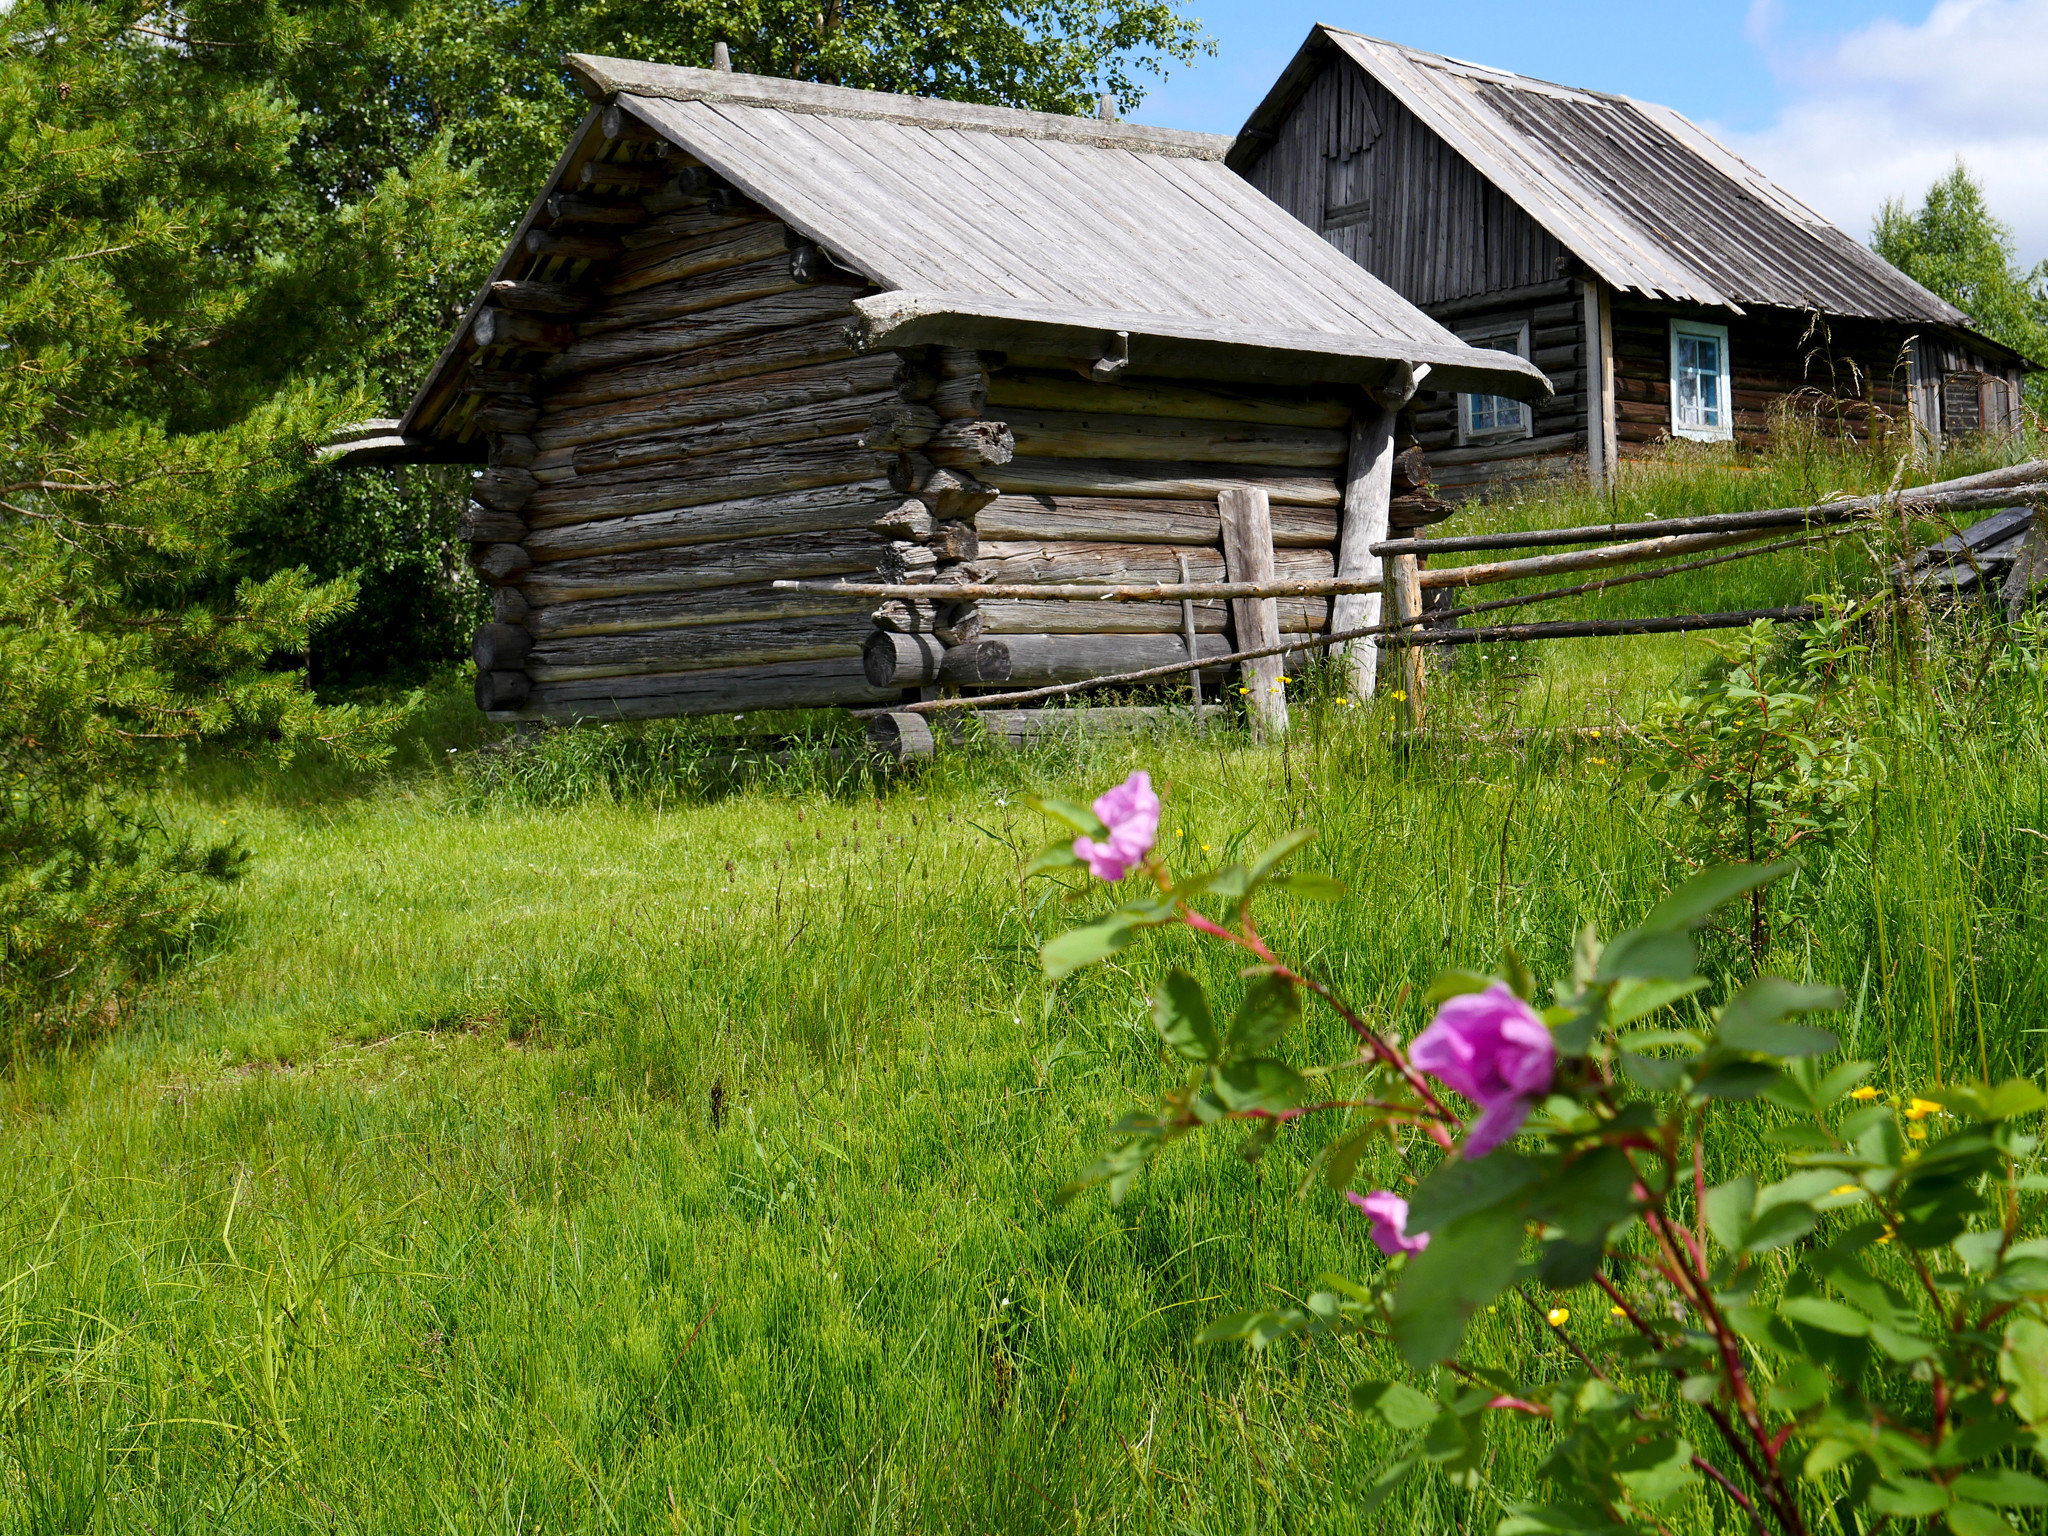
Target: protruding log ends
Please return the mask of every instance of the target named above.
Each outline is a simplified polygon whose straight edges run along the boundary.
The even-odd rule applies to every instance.
[[[497,510],[475,503],[470,503],[458,521],[457,537],[470,544],[522,544],[528,533],[527,525],[515,513]]]
[[[671,179],[674,173],[664,165],[597,161],[591,161],[584,165],[578,175],[578,184],[585,188],[602,186],[630,190],[653,191]]]
[[[607,141],[631,145],[656,158],[666,158],[675,153],[673,145],[614,103],[604,108],[599,121],[600,130]]]
[[[934,556],[940,561],[970,561],[976,559],[979,549],[979,542],[974,525],[967,521],[951,520],[938,524],[929,541]]]
[[[928,463],[922,463],[923,474],[918,472],[921,461],[911,455],[906,462],[909,468],[907,489],[914,490],[935,518],[950,521],[971,521],[981,509],[1002,494],[998,489],[951,469],[934,468]]]
[[[501,586],[513,581],[530,568],[532,561],[526,550],[516,542],[474,544],[471,550],[471,564],[481,577],[495,586]]]
[[[531,607],[522,591],[515,587],[501,586],[494,589],[491,595],[493,619],[497,623],[509,625],[524,625],[532,611]]]
[[[533,280],[495,280],[488,288],[491,302],[502,309],[543,315],[570,316],[580,315],[591,309],[598,300],[594,292],[574,285]]]
[[[575,340],[575,331],[571,326],[530,313],[487,306],[478,312],[471,330],[472,339],[479,350],[497,347],[510,347],[528,350],[555,352],[563,350]]]
[[[879,404],[870,413],[870,425],[862,440],[864,447],[885,451],[919,449],[929,442],[940,427],[940,417],[931,407],[900,399]]]
[[[516,434],[528,434],[539,420],[539,409],[529,400],[513,398],[487,399],[476,411],[473,419],[476,425],[489,432]]]
[[[524,507],[540,484],[537,479],[528,469],[508,466],[488,468],[476,476],[472,482],[471,495],[486,508],[503,512],[512,512]]]
[[[936,604],[920,600],[890,599],[883,603],[872,612],[871,619],[878,629],[894,633],[907,635],[935,633],[938,621],[938,609]]]
[[[511,671],[480,672],[475,684],[475,700],[479,709],[488,713],[524,708],[531,695],[532,684],[525,672]]]
[[[622,242],[611,236],[567,232],[557,229],[530,229],[523,238],[523,248],[530,255],[538,257],[557,257],[572,260],[609,261],[617,259],[625,251]]]
[[[897,540],[886,547],[878,559],[876,569],[883,581],[892,584],[914,584],[934,581],[937,575],[937,558],[928,546]]]
[[[535,642],[532,635],[523,627],[502,622],[492,622],[481,626],[474,636],[472,654],[480,673],[522,671]]]
[[[919,543],[930,543],[938,525],[922,501],[914,499],[906,499],[877,519],[872,525],[875,530],[896,539]]]
[[[928,633],[907,633],[878,629],[863,645],[864,674],[871,685],[880,688],[921,686],[937,679],[946,647],[936,636]]]
[[[928,759],[935,754],[936,741],[929,723],[920,715],[904,711],[894,711],[871,718],[865,731],[870,749],[878,755],[901,761]]]
[[[989,393],[989,379],[984,371],[950,377],[941,377],[933,387],[930,398],[932,407],[940,417],[951,420],[979,418],[986,410]]]
[[[487,450],[487,465],[492,468],[523,468],[531,465],[537,457],[537,447],[531,437],[520,433],[506,433],[491,435]]]
[[[952,420],[941,427],[923,447],[924,455],[935,464],[946,467],[969,469],[1008,464],[1015,456],[1015,438],[1005,423],[981,420]]]

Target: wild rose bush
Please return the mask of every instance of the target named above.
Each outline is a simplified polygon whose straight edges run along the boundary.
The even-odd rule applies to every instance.
[[[1187,1081],[1111,1128],[1109,1149],[1062,1196],[1102,1185],[1120,1201],[1152,1160],[1181,1138],[1242,1124],[1249,1154],[1330,1121],[1305,1184],[1344,1194],[1331,1219],[1362,1220],[1386,1263],[1359,1279],[1325,1278],[1306,1306],[1219,1318],[1201,1336],[1263,1348],[1348,1334],[1383,1344],[1406,1372],[1353,1385],[1352,1408],[1395,1433],[1399,1447],[1365,1497],[1368,1512],[1425,1465],[1500,1499],[1499,1536],[1586,1536],[1718,1524],[1793,1535],[1938,1528],[1974,1536],[2038,1528],[2048,1488],[2033,1466],[2048,1446],[2048,1257],[2037,1123],[2048,1096],[2032,1081],[1937,1086],[1897,1101],[1867,1083],[1869,1063],[1836,1060],[1837,1037],[1796,1017],[1839,1007],[1838,991],[1762,975],[1711,1006],[1691,935],[1715,912],[1791,868],[1717,867],[1665,898],[1636,927],[1603,942],[1588,928],[1567,977],[1543,991],[1513,953],[1498,977],[1449,970],[1422,999],[1435,1017],[1410,1043],[1271,951],[1254,924],[1253,903],[1269,891],[1338,901],[1339,882],[1287,866],[1310,834],[1293,833],[1250,862],[1177,876],[1155,851],[1160,802],[1142,772],[1087,807],[1046,800],[1037,807],[1073,832],[1030,863],[1026,877],[1086,871],[1076,899],[1112,883],[1122,902],[1041,947],[1053,980],[1126,948],[1148,930],[1181,926],[1240,953],[1246,990],[1226,1022],[1190,972],[1170,968],[1152,990],[1152,1020],[1165,1049],[1188,1067]],[[1511,1291],[1543,1314],[1571,1365],[1485,1357],[1466,1325]],[[1487,1429],[1503,1413],[1545,1422],[1550,1437],[1537,1488],[1492,1488]],[[1276,1054],[1308,997],[1335,1011],[1355,1039],[1356,1053],[1309,1076]],[[1382,1137],[1424,1172],[1404,1189],[1353,1189],[1360,1159]],[[1723,1169],[1716,1148],[1763,1142],[1783,1161],[1775,1176]]]

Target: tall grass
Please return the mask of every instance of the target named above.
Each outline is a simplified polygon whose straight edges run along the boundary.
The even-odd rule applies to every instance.
[[[1405,1035],[1422,1022],[1414,992],[1443,964],[1491,964],[1508,943],[1558,975],[1581,923],[1626,924],[1680,873],[1677,839],[1638,784],[1623,738],[1499,730],[1512,719],[1617,720],[1651,682],[1610,693],[1594,662],[1535,651],[1513,676],[1460,667],[1442,682],[1430,734],[1397,747],[1381,717],[1310,699],[1284,749],[1190,728],[1018,757],[975,748],[886,779],[845,774],[825,743],[763,777],[699,776],[720,746],[705,728],[550,735],[493,763],[422,740],[411,774],[379,783],[201,781],[186,813],[240,829],[257,855],[209,960],[157,999],[147,1025],[88,1058],[23,1063],[7,1082],[0,1156],[0,1528],[17,1531],[1212,1531],[1489,1530],[1498,1513],[1468,1491],[1426,1482],[1368,1521],[1357,1504],[1388,1447],[1341,1408],[1342,1385],[1385,1364],[1327,1348],[1251,1357],[1189,1343],[1202,1321],[1379,1262],[1333,1196],[1294,1197],[1305,1157],[1287,1137],[1255,1165],[1220,1142],[1171,1159],[1121,1207],[1049,1202],[1118,1115],[1169,1079],[1144,1013],[1152,967],[1174,957],[1227,996],[1237,980],[1176,943],[1049,988],[1033,949],[1076,915],[1052,887],[1014,878],[1045,831],[1019,801],[1033,791],[1085,798],[1140,764],[1166,789],[1166,849],[1191,864],[1301,824],[1320,834],[1309,855],[1352,887],[1339,908],[1275,907],[1267,932]],[[2048,746],[2037,652],[2007,652],[1993,630],[1903,629],[1887,658],[1886,773],[1851,835],[1810,864],[1772,965],[1848,987],[1842,1033],[1899,1085],[1943,1075],[2041,1071],[2048,982],[2035,937],[2048,850]],[[1484,1321],[1490,1348],[1552,1350],[1536,1321],[1506,1308]],[[1509,1483],[1533,1466],[1534,1441],[1509,1430],[1495,1469]],[[1340,1049],[1327,1017],[1295,1046],[1305,1061]],[[1679,1517],[1688,1533],[1726,1524],[1706,1498]],[[1722,973],[1747,974],[1734,937],[1712,943]],[[1739,1136],[1716,1156],[1753,1167],[1767,1154]],[[1702,654],[1675,642],[1661,664],[1675,677]],[[1619,643],[1608,668],[1644,667]]]

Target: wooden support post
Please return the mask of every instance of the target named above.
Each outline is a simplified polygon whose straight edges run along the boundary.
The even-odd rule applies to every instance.
[[[1390,621],[1402,625],[1406,629],[1419,628],[1422,612],[1419,558],[1411,553],[1384,557],[1383,580],[1392,611]],[[1424,716],[1424,657],[1420,646],[1410,645],[1400,648],[1393,680],[1395,696],[1404,725],[1411,729],[1420,726]]]
[[[1353,419],[1343,501],[1336,574],[1339,579],[1361,579],[1370,575],[1375,560],[1370,548],[1388,536],[1397,411],[1381,408],[1361,410]],[[1332,600],[1329,631],[1334,634],[1379,624],[1383,608],[1380,592],[1339,595]],[[1371,696],[1376,684],[1379,648],[1366,639],[1346,642],[1341,653],[1350,690],[1362,699]]]
[[[1231,581],[1266,582],[1274,580],[1275,564],[1268,494],[1261,487],[1231,486],[1219,493],[1218,504],[1227,575]],[[1280,658],[1273,656],[1245,662],[1241,671],[1252,718],[1259,732],[1284,732],[1289,725]],[[1235,599],[1231,605],[1238,649],[1251,649],[1280,644],[1276,599]]]
[[[1202,704],[1202,696],[1199,666],[1194,664],[1199,656],[1199,646],[1194,602],[1184,599],[1181,603],[1183,637],[1191,664],[1188,675],[1192,702],[1198,713]],[[1191,578],[1186,554],[1178,551],[1175,557],[1181,583],[1186,584]]]

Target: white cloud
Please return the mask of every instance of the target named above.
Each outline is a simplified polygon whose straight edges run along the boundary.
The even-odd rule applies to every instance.
[[[1851,234],[1864,239],[1883,199],[1899,195],[1916,207],[1929,184],[1948,172],[1959,155],[1984,187],[1993,212],[2014,229],[2025,265],[2048,258],[2048,119],[2040,109],[2048,89],[2048,0],[1940,0],[1918,25],[1883,19],[1821,48],[1792,48],[1777,42],[1781,14],[1775,0],[1752,0],[1744,31],[1765,53],[1787,99],[1774,124],[1754,133],[1715,129],[1731,147]]]

